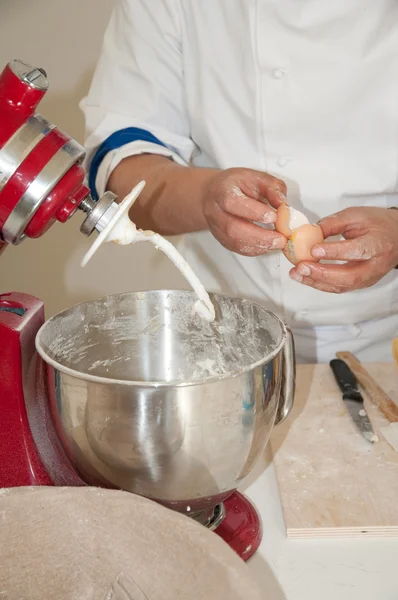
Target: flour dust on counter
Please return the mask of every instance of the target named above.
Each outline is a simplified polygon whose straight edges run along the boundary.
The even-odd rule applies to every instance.
[[[365,395],[364,405],[379,441],[371,444],[358,432],[348,412],[329,365],[298,365],[295,405],[289,418],[274,430],[271,443],[285,523],[287,537],[291,538],[398,537],[398,455],[381,434],[381,430],[390,423]],[[392,399],[398,400],[398,382],[394,363],[366,364],[370,373]]]
[[[381,428],[380,431],[382,435],[385,439],[396,452],[398,452],[398,422],[395,422]]]

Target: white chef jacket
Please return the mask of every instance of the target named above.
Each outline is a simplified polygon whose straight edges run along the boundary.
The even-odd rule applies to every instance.
[[[102,52],[88,96],[82,102],[88,132],[87,143],[91,187],[101,195],[111,172],[124,157],[147,152],[169,156],[179,163],[218,168],[247,167],[271,173],[287,182],[289,204],[305,213],[312,222],[349,206],[371,206],[388,207],[398,204],[398,1],[392,0],[119,0],[105,35]],[[223,248],[208,231],[185,236],[182,251],[208,290],[251,298],[262,302],[293,327],[298,337],[318,339],[318,360],[333,358],[326,342],[341,331],[336,347],[360,351],[366,344],[361,333],[367,328],[368,347],[376,334],[389,344],[398,327],[398,272],[391,272],[373,287],[339,295],[323,293],[289,279],[290,264],[280,251],[256,258],[239,256]],[[327,350],[321,354],[318,331]]]

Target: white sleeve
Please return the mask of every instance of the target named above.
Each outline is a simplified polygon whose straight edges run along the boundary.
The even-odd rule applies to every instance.
[[[95,187],[98,194],[102,194],[112,171],[124,157],[144,153],[154,153],[167,156],[182,164],[189,164],[195,146],[190,137],[190,130],[184,98],[183,79],[183,65],[181,53],[181,25],[179,0],[118,0],[106,32],[100,57],[88,96],[80,102],[86,119],[86,146],[87,152],[86,167],[90,169],[90,188]]]

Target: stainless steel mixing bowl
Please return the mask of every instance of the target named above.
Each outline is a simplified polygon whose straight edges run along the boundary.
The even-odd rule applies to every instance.
[[[36,348],[49,369],[49,401],[58,436],[73,466],[87,483],[121,488],[155,500],[203,521],[211,510],[234,490],[250,472],[267,444],[273,425],[287,417],[293,402],[295,374],[294,345],[291,333],[275,315],[254,302],[212,294],[217,314],[216,321],[210,325],[191,311],[197,297],[190,291],[149,291],[110,296],[70,308],[47,321],[37,335]]]

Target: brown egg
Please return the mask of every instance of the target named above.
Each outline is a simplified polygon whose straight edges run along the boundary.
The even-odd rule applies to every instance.
[[[289,228],[290,220],[290,211],[288,206],[285,202],[278,207],[277,212],[277,216],[275,224],[275,229],[280,233],[285,236],[289,239],[292,233],[291,229]]]
[[[324,238],[322,230],[319,225],[309,223],[307,218],[300,212],[282,203],[277,210],[277,218],[275,224],[275,229],[280,233],[288,237],[288,242],[283,252],[288,260],[295,265],[303,261],[314,262],[319,262],[319,259],[312,256],[311,251],[314,246],[324,242]]]
[[[292,264],[296,265],[302,261],[315,262],[319,262],[320,259],[313,257],[311,253],[313,247],[324,242],[324,238],[322,230],[320,226],[315,224],[306,224],[294,230],[283,251],[286,257]]]

